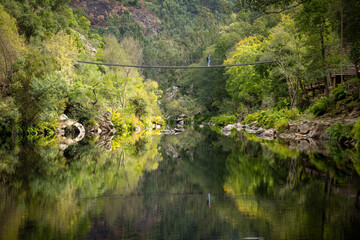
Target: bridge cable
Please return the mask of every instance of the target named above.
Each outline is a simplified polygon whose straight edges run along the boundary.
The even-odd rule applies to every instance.
[[[102,65],[109,66],[121,67],[140,68],[148,68],[167,69],[190,69],[209,68],[220,68],[233,67],[251,65],[256,65],[270,63],[278,62],[282,61],[286,61],[288,59],[282,59],[280,60],[264,61],[260,62],[256,62],[239,64],[222,65],[204,66],[163,66],[135,65],[121,64],[105,63],[97,62],[81,61],[77,61],[75,62],[86,64]]]

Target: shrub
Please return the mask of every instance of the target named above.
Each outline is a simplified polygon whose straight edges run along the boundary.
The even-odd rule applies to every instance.
[[[320,116],[325,114],[330,109],[332,105],[332,101],[328,98],[326,97],[322,97],[311,106],[310,107],[308,110],[309,112],[314,114],[316,116]]]
[[[52,139],[56,137],[56,125],[55,123],[47,122],[42,122],[35,125],[31,126],[26,129],[27,139],[29,140]]]
[[[214,122],[217,126],[224,126],[229,124],[236,123],[238,121],[237,117],[233,115],[228,115],[224,114],[216,117],[212,117],[210,120],[210,122]]]
[[[132,130],[132,119],[129,118],[131,117],[123,117],[120,113],[116,111],[112,111],[111,120],[115,127],[118,132],[127,132]]]
[[[277,128],[280,132],[284,131],[288,124],[289,120],[294,120],[299,113],[299,109],[293,108],[295,109],[288,110],[284,109],[280,110],[273,109],[269,110],[267,109],[251,114],[248,115],[243,122],[243,123],[248,124],[252,122],[257,121],[257,125],[259,126],[263,126],[267,129],[272,128]]]
[[[340,101],[346,98],[349,94],[346,85],[339,85],[337,88],[333,89],[330,93],[330,99],[336,102]]]
[[[352,124],[348,125],[338,123],[326,129],[326,131],[329,135],[329,141],[335,143],[343,144],[348,141],[351,141],[352,139],[351,128],[352,130]]]
[[[354,125],[351,133],[353,134],[353,138],[356,142],[357,140],[356,147],[359,151],[360,149],[360,118],[359,118]]]

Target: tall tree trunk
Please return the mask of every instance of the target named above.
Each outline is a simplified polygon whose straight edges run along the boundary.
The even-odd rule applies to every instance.
[[[326,69],[325,54],[325,46],[324,41],[323,32],[322,30],[320,31],[321,45],[322,60],[323,66],[323,70],[325,73]],[[325,74],[324,78],[325,92],[325,96],[328,97],[329,97],[329,90],[327,77]]]
[[[344,4],[343,0],[341,0],[341,11],[340,9],[341,17],[341,24],[340,22],[341,26],[341,84],[343,84],[343,14]]]

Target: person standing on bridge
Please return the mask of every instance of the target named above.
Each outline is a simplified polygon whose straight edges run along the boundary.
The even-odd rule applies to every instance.
[[[208,67],[210,67],[210,61],[211,55],[209,54],[207,58]]]

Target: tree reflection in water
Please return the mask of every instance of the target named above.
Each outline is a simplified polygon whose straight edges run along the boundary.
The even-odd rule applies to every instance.
[[[0,191],[0,239],[213,239],[240,239],[248,237],[261,237],[268,239],[356,239],[359,222],[359,153],[349,149],[344,150],[334,146],[326,146],[326,152],[300,152],[281,143],[262,140],[240,134],[236,134],[226,137],[208,129],[200,131],[189,129],[177,136],[132,136],[125,138],[117,136],[113,139],[111,150],[107,150],[96,144],[96,139],[91,139],[69,146],[62,154],[56,140],[40,143],[29,143],[12,147],[3,143],[0,153],[1,186]],[[211,194],[211,208],[205,203],[209,198]]]

